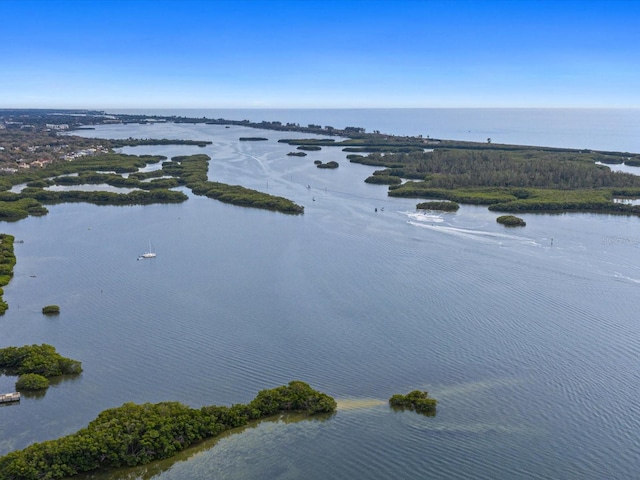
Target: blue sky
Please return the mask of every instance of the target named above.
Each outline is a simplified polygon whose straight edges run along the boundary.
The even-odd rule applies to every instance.
[[[0,108],[341,108],[380,107],[640,107],[640,0],[575,1],[425,0],[237,0],[233,1],[163,0],[0,0]]]

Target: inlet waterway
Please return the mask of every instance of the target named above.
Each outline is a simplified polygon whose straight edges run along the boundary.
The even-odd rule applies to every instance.
[[[61,354],[84,362],[82,375],[53,384],[46,393],[0,409],[0,454],[75,432],[104,410],[128,402],[179,401],[194,407],[249,402],[258,391],[299,379],[339,400],[337,414],[316,419],[284,417],[234,432],[173,459],[141,468],[90,476],[96,479],[386,479],[390,478],[485,479],[633,479],[640,470],[640,403],[638,399],[640,344],[640,220],[635,217],[587,214],[523,215],[528,226],[510,230],[496,223],[496,214],[483,207],[464,206],[456,213],[417,212],[415,199],[388,198],[386,187],[363,183],[375,168],[349,163],[340,149],[326,148],[302,158],[286,156],[293,148],[277,140],[306,135],[212,125],[169,124],[111,125],[80,133],[85,136],[212,140],[210,146],[150,146],[126,148],[127,153],[177,155],[205,153],[211,156],[209,179],[282,195],[306,207],[304,215],[294,216],[233,206],[193,195],[183,204],[116,207],[75,204],[49,205],[49,215],[0,225],[0,230],[17,237],[15,275],[3,294],[10,308],[0,320],[0,346],[52,343]],[[435,418],[391,410],[386,402],[392,394],[427,389],[439,402]],[[47,318],[39,312],[45,304],[60,304],[61,315]],[[338,170],[317,169],[313,160],[338,161]],[[0,392],[13,391],[14,377],[2,376]],[[138,261],[151,240],[158,257]],[[237,142],[240,136],[266,136],[264,142]]]

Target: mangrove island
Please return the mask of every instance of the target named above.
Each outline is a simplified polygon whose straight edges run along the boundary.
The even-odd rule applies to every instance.
[[[526,226],[526,222],[522,219],[518,217],[511,215],[503,215],[505,216],[500,216],[495,220],[499,223],[508,227]]]
[[[48,378],[64,375],[76,375],[82,372],[81,362],[61,356],[52,345],[44,344],[38,345],[34,344],[21,347],[7,347],[0,350],[0,368],[6,375],[19,375],[16,385],[16,390],[27,389],[42,389],[48,387]]]
[[[255,399],[245,405],[237,404],[230,407],[222,406],[206,406],[199,409],[194,409],[177,402],[146,403],[142,404],[126,403],[120,407],[105,410],[86,427],[70,435],[54,440],[34,444],[22,450],[9,453],[0,459],[0,478],[9,480],[28,480],[57,479],[100,469],[141,465],[157,460],[170,457],[201,440],[216,436],[227,430],[247,425],[248,421],[270,417],[280,412],[291,411],[309,414],[330,413],[336,411],[336,401],[329,396],[312,389],[308,384],[300,381],[292,381],[287,385],[259,392]]]
[[[437,400],[429,397],[428,392],[424,391],[415,390],[405,395],[399,394],[393,395],[389,400],[389,405],[393,408],[401,411],[407,409],[429,416],[435,416],[436,410]]]
[[[457,211],[460,207],[459,203],[448,201],[431,201],[427,202],[423,202],[416,205],[416,209],[429,210],[433,210],[449,212],[453,212]]]

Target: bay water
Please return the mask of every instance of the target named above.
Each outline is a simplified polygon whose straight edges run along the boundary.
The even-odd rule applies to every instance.
[[[207,479],[442,478],[632,479],[640,469],[639,351],[640,225],[637,217],[587,214],[525,214],[526,228],[509,230],[495,222],[497,215],[484,207],[464,206],[456,213],[417,212],[415,199],[389,199],[386,187],[362,182],[375,168],[349,163],[340,149],[326,148],[302,158],[286,156],[293,148],[276,140],[309,135],[211,124],[108,125],[81,134],[109,138],[175,138],[211,140],[210,146],[152,146],[124,148],[125,153],[179,155],[205,152],[212,157],[208,178],[286,197],[306,207],[304,215],[294,216],[233,206],[193,195],[183,204],[116,207],[73,204],[49,206],[49,215],[3,224],[1,231],[17,236],[15,276],[3,294],[10,307],[0,321],[0,346],[51,343],[61,354],[84,362],[82,375],[59,380],[40,397],[24,397],[20,404],[0,408],[0,454],[75,432],[104,410],[128,402],[180,401],[193,407],[249,402],[259,390],[299,379],[336,398],[340,407],[335,415],[309,419],[287,416],[259,423],[189,450],[173,459],[139,468],[86,476],[104,479]],[[424,389],[439,401],[435,418],[389,409],[389,396]],[[633,151],[633,123],[625,122],[629,143],[619,148],[590,145],[584,147]],[[61,315],[46,318],[39,310],[46,304],[60,304]],[[151,242],[158,256],[153,260],[136,260]],[[339,162],[337,170],[316,169],[315,160]],[[13,391],[14,377],[0,377],[0,391]],[[240,136],[265,136],[266,142],[237,142]],[[330,125],[342,127],[338,111]],[[264,120],[292,121],[264,114]]]
[[[277,120],[283,123],[296,123],[302,126],[312,124],[342,129],[348,126],[365,128],[367,132],[379,131],[386,134],[419,136],[443,139],[485,142],[490,138],[493,143],[571,148],[640,153],[640,109],[625,109],[513,108],[416,108],[412,109],[220,109],[118,110],[118,113],[139,113],[151,115],[171,115],[195,118],[220,118],[256,122]]]

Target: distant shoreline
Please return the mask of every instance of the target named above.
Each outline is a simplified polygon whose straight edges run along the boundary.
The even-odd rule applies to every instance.
[[[619,204],[616,199],[636,200],[640,198],[640,178],[605,171],[601,164],[640,164],[640,154],[623,152],[494,143],[490,137],[483,142],[460,141],[418,136],[401,136],[384,134],[377,130],[367,133],[364,127],[348,126],[341,129],[319,124],[302,125],[290,122],[217,119],[176,116],[120,115],[86,111],[84,116],[75,115],[76,123],[64,124],[47,123],[55,120],[69,122],[70,115],[33,111],[27,131],[40,129],[43,124],[53,131],[106,124],[154,124],[159,123],[223,125],[286,132],[309,133],[313,138],[284,138],[277,141],[306,150],[317,150],[327,147],[337,147],[346,152],[348,161],[384,168],[363,181],[389,187],[388,196],[417,198],[428,200],[448,200],[460,203],[486,205],[491,210],[499,212],[535,212],[539,213],[580,212],[610,213],[640,216],[640,205]],[[303,213],[303,208],[286,199],[238,187],[200,181],[193,184],[194,192],[241,206],[249,206],[292,213]],[[210,141],[154,139],[129,139],[123,140],[104,140],[108,146],[178,144],[206,146]],[[28,190],[33,200],[50,200],[51,194]],[[11,122],[12,129],[25,127],[24,122]],[[240,137],[239,141],[267,139],[263,137]],[[31,188],[45,188],[42,182],[31,182]],[[114,203],[116,199],[109,199],[106,203]]]
[[[222,117],[236,120],[249,119],[257,123],[261,120],[277,119],[285,123],[332,125],[336,127],[355,125],[366,128],[369,133],[378,130],[385,134],[401,136],[427,136],[465,141],[482,141],[488,137],[494,137],[494,142],[516,145],[542,145],[561,148],[586,148],[602,151],[640,152],[640,140],[637,136],[637,120],[640,109],[577,108],[331,108],[219,109],[109,109],[119,114],[154,115],[217,118]]]

